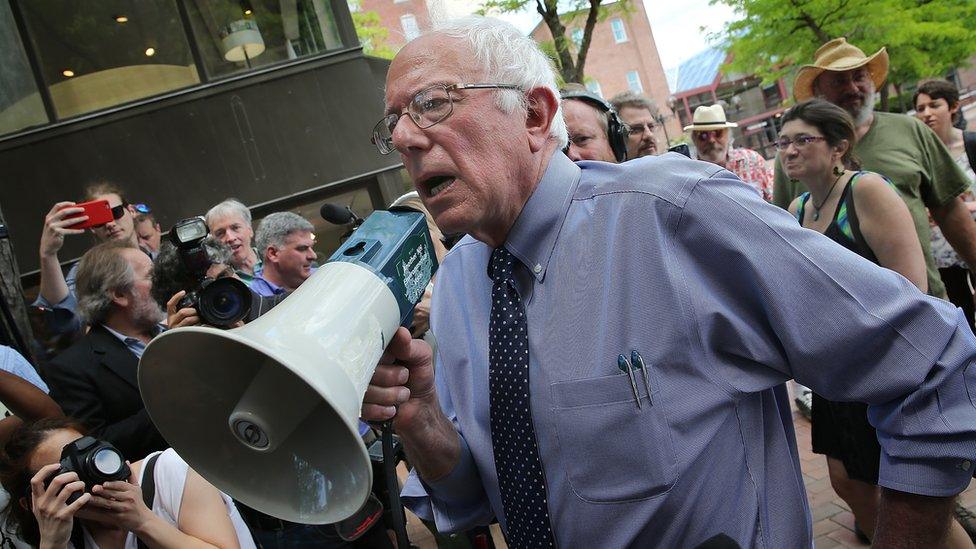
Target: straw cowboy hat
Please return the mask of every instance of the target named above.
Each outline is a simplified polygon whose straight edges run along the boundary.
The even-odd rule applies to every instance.
[[[817,77],[825,71],[833,71],[838,72],[852,70],[866,65],[876,88],[880,88],[887,76],[889,65],[889,58],[884,46],[868,58],[861,49],[848,43],[844,37],[840,37],[827,42],[816,51],[813,64],[803,66],[798,73],[793,86],[794,99],[799,102],[814,97],[813,84]]]
[[[714,130],[735,127],[739,126],[735,123],[727,121],[725,112],[723,107],[719,104],[708,106],[700,106],[696,108],[693,117],[693,122],[691,125],[684,127],[684,131],[697,131]]]

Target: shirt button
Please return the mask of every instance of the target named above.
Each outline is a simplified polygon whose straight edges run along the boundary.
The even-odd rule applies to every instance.
[[[542,269],[542,267],[540,264],[536,264],[533,269],[534,273],[537,274],[541,273]]]
[[[969,470],[971,466],[971,462],[968,460],[963,460],[960,464],[960,469],[967,471]]]

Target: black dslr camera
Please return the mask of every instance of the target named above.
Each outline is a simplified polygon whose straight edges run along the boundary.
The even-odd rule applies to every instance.
[[[178,309],[191,307],[196,309],[202,323],[221,328],[226,328],[247,317],[252,305],[252,293],[245,283],[235,278],[209,278],[206,273],[212,264],[202,243],[210,231],[203,218],[199,216],[179,221],[169,233],[170,239],[177,249],[182,263],[187,272],[198,281],[195,288],[187,288],[187,293],[179,302]]]
[[[49,485],[55,476],[68,472],[76,472],[80,480],[85,483],[85,492],[90,493],[93,486],[110,481],[123,481],[129,479],[131,472],[122,455],[114,446],[107,442],[96,439],[90,436],[83,436],[64,447],[61,454],[60,469],[46,480],[45,486]],[[81,496],[82,492],[74,492],[67,500],[66,504],[71,504]]]

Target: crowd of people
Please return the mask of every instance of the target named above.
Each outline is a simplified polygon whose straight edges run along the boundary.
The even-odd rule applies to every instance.
[[[976,472],[976,392],[973,282],[969,265],[976,265],[976,135],[962,130],[960,92],[947,80],[921,82],[913,99],[916,117],[875,111],[875,97],[889,69],[885,48],[869,56],[842,37],[825,43],[799,72],[776,141],[775,162],[732,143],[736,124],[719,104],[699,106],[685,129],[691,160],[668,150],[655,133],[663,119],[651,100],[629,91],[606,100],[576,83],[557,87],[551,64],[531,39],[490,18],[451,21],[407,44],[394,60],[387,75],[386,115],[372,131],[380,153],[398,152],[417,190],[395,202],[425,212],[443,266],[417,308],[413,330],[399,330],[377,368],[363,404],[363,420],[393,422],[413,470],[402,494],[404,504],[439,532],[475,532],[497,519],[511,547],[693,546],[717,540],[745,547],[810,546],[812,535],[784,382],[795,378],[798,403],[811,409],[814,452],[826,456],[832,488],[849,504],[864,542],[972,547],[970,517],[954,499]],[[143,405],[137,379],[138,362],[150,341],[165,330],[202,323],[189,296],[202,282],[146,204],[131,201],[119,186],[102,182],[87,188],[80,201],[106,200],[112,220],[89,229],[97,243],[64,273],[58,253],[87,218],[77,202],[58,201],[44,217],[40,248],[40,288],[33,306],[63,348],[36,369],[12,349],[0,348],[0,399],[13,414],[0,422],[0,481],[8,494],[6,532],[29,544],[50,547],[393,547],[381,523],[351,541],[332,525],[294,525],[236,503],[193,471],[164,440]],[[207,279],[236,278],[253,293],[254,310],[231,328],[253,320],[302,285],[318,268],[313,224],[293,212],[271,213],[254,228],[250,208],[230,197],[205,212]],[[129,476],[93,485],[60,465],[61,456],[87,437],[111,445],[129,464]]]

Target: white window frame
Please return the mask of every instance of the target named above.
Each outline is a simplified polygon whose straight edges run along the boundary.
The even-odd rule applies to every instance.
[[[623,21],[619,18],[612,18],[610,22],[611,29],[616,43],[622,43],[628,41],[626,30]]]
[[[639,71],[635,70],[626,72],[626,77],[628,84],[628,89],[636,93],[643,93],[643,89]]]
[[[599,83],[596,79],[591,79],[584,85],[588,90],[600,97],[602,97],[602,89]]]
[[[417,37],[421,34],[416,16],[408,13],[400,16],[401,27],[407,42]]]
[[[571,32],[571,39],[578,49],[581,45],[583,40],[584,34],[583,29],[577,28]],[[576,39],[578,34],[578,40]]]

